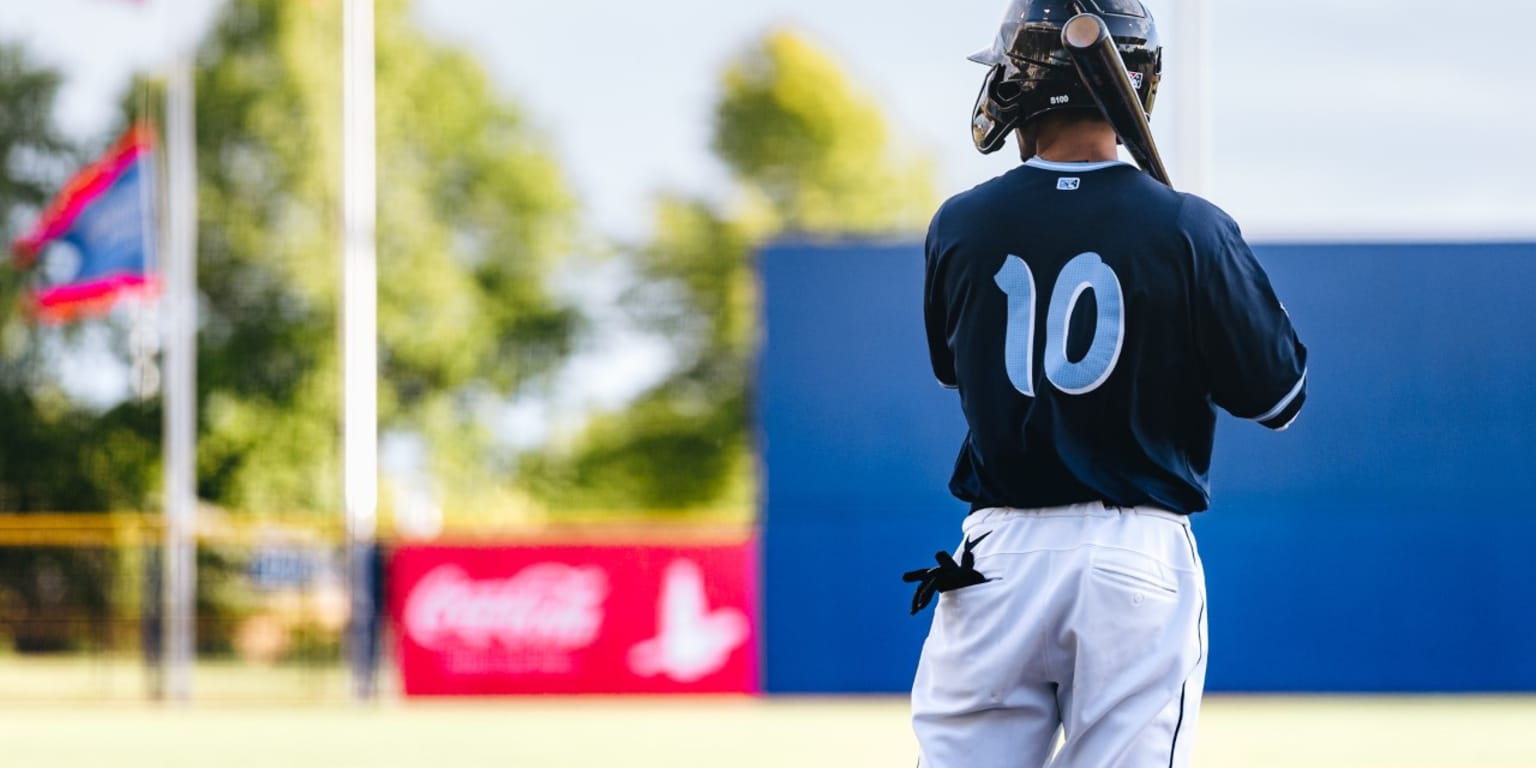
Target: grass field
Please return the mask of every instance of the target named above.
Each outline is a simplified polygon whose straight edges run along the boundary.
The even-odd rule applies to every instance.
[[[916,750],[906,722],[906,703],[899,698],[821,699],[718,698],[534,698],[463,702],[297,705],[196,704],[191,706],[0,702],[0,765],[57,768],[379,766],[450,768],[461,766],[515,766],[531,768],[759,768],[848,768],[914,765]],[[1491,768],[1536,767],[1536,698],[1303,698],[1209,697],[1201,719],[1196,765],[1206,768],[1345,768]]]

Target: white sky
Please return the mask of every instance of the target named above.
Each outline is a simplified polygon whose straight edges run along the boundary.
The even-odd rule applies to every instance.
[[[1471,28],[1465,7],[1433,0],[1204,0],[1212,10],[1212,184],[1204,191],[1259,237],[1536,237],[1536,66],[1514,36],[1503,46],[1456,45],[1455,32]],[[417,0],[418,16],[439,36],[473,49],[506,93],[518,99],[551,137],[595,224],[612,235],[639,238],[649,229],[651,193],[660,188],[710,193],[723,187],[723,172],[708,154],[710,106],[719,69],[731,55],[772,24],[806,29],[882,101],[908,143],[936,157],[945,191],[958,190],[1001,172],[1015,162],[1009,150],[983,158],[970,145],[967,122],[983,70],[963,57],[990,42],[1005,0],[951,0],[899,3],[870,0],[559,0]],[[152,65],[206,24],[220,0],[0,0],[0,38],[29,40],[42,58],[63,68],[69,79],[61,114],[67,125],[82,136],[101,131],[131,68]],[[1172,119],[1179,110],[1182,74],[1170,60],[1154,124],[1172,167],[1179,168]],[[1536,29],[1536,1],[1483,0],[1475,12],[1503,30]],[[1178,45],[1173,17],[1184,0],[1149,0],[1170,51]]]

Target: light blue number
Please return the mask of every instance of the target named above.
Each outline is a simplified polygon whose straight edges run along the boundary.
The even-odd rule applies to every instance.
[[[1097,389],[1113,371],[1121,351],[1124,332],[1124,311],[1122,290],[1116,275],[1097,253],[1087,252],[1075,257],[1064,266],[1057,280],[1047,312],[1046,345],[1044,352],[1044,368],[1047,377],[1054,386],[1066,394],[1081,395]],[[1094,335],[1087,354],[1077,362],[1069,362],[1067,356],[1068,333],[1073,310],[1084,292],[1092,289],[1097,305],[1097,320]]]
[[[1114,370],[1122,350],[1125,330],[1124,296],[1118,277],[1097,253],[1085,252],[1075,257],[1064,266],[1053,289],[1046,316],[1046,341],[1044,353],[1044,370],[1047,380],[1064,394],[1085,395],[1101,386]],[[1015,389],[1026,396],[1034,397],[1033,372],[1033,352],[1036,293],[1032,274],[1023,259],[1010,255],[996,274],[995,282],[1008,298],[1008,319],[1004,351],[1006,372]],[[1072,312],[1084,293],[1092,290],[1097,306],[1095,331],[1087,353],[1077,362],[1068,361],[1067,346]]]
[[[993,279],[1007,297],[1008,322],[1006,331],[1004,356],[1007,375],[1014,388],[1025,396],[1033,397],[1033,355],[1034,319],[1036,307],[1033,275],[1026,263],[1018,257],[1009,255]]]

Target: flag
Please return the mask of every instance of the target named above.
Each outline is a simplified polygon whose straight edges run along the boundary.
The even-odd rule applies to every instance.
[[[13,254],[19,267],[30,267],[42,256],[52,261],[43,272],[53,274],[40,280],[29,293],[33,311],[41,320],[63,322],[87,315],[103,313],[122,296],[157,292],[159,282],[153,269],[155,192],[152,136],[147,127],[139,126],[130,129],[106,154],[72,178],[45,211],[31,232],[13,243]],[[57,247],[43,251],[49,243],[61,244],[74,252],[74,263]]]

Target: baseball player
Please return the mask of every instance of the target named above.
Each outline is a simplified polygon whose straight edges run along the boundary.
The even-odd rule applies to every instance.
[[[1202,198],[1174,191],[1117,158],[1117,141],[1061,46],[1061,26],[1080,10],[1098,13],[1107,22],[1144,107],[1150,111],[1160,74],[1161,52],[1153,19],[1139,0],[1012,0],[995,45],[972,59],[990,67],[974,113],[974,140],[986,154],[1015,136],[1024,164],[947,201],[934,216],[926,241],[925,319],[932,366],[940,385],[956,389],[969,426],[948,487],[971,506],[957,558],[940,552],[937,566],[906,574],[917,585],[913,613],[939,595],[911,694],[923,768],[1144,768],[1187,765],[1207,660],[1204,576],[1187,518],[1209,506],[1209,468],[1217,406],[1278,431],[1295,420],[1306,396],[1306,350],[1233,219]]]

